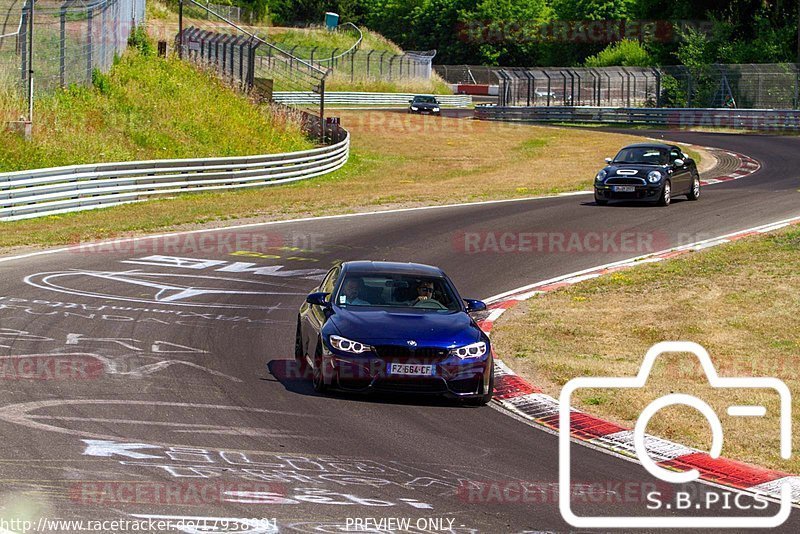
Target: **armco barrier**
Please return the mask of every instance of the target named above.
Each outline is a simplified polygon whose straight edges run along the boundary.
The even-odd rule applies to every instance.
[[[500,106],[476,107],[475,118],[486,120],[545,122],[588,122],[641,124],[662,127],[717,127],[759,130],[800,130],[800,110],[731,109],[727,108],[618,108],[579,106],[506,107]]]
[[[281,184],[310,178],[329,173],[343,166],[348,161],[350,140],[346,132],[343,140],[329,146],[297,152],[240,157],[142,161],[82,165],[22,171],[0,174],[0,221],[6,221],[86,210],[145,200],[153,196],[179,193],[244,188]]]
[[[325,92],[325,105],[370,105],[374,106],[397,105],[408,105],[410,100],[417,95],[409,93],[384,93],[362,92]],[[311,105],[319,103],[319,94],[311,92],[287,92],[277,91],[273,93],[273,101],[287,105],[300,105],[307,104]],[[467,107],[473,103],[470,95],[434,95],[442,106],[453,107]]]

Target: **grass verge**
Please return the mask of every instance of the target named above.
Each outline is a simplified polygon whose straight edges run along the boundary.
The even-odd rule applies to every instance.
[[[6,131],[0,132],[0,172],[94,162],[174,158],[246,155],[307,149],[313,146],[290,116],[272,113],[267,106],[257,106],[217,80],[213,74],[200,71],[176,59],[165,59],[145,54],[132,47],[107,75],[95,73],[95,87],[74,87],[37,98],[34,137],[33,142],[27,142],[19,135]]]
[[[19,247],[29,245],[55,245],[130,234],[219,224],[234,219],[245,219],[249,222],[445,203],[522,197],[587,188],[605,156],[623,144],[637,141],[635,137],[574,129],[561,129],[449,118],[427,117],[394,112],[363,111],[339,111],[342,122],[352,133],[352,157],[346,167],[332,174],[296,184],[244,191],[188,194],[175,198],[46,218],[4,223],[0,239],[0,247]]]
[[[793,394],[793,411],[800,409],[800,376],[798,369],[800,338],[796,317],[800,316],[800,230],[796,227],[765,236],[750,238],[684,257],[623,271],[536,298],[513,309],[497,323],[492,337],[499,355],[520,374],[557,398],[564,383],[577,376],[635,376],[646,350],[658,341],[685,340],[698,342],[708,350],[720,376],[769,376],[785,381]],[[660,356],[645,389],[632,391],[608,390],[585,390],[577,393],[572,403],[594,414],[632,428],[642,409],[654,399],[669,393],[690,393],[708,402],[720,416],[724,431],[723,456],[800,474],[800,458],[784,461],[779,456],[778,394],[711,389],[693,355],[677,354]],[[690,408],[676,407],[663,409],[650,422],[648,432],[705,450],[710,450],[710,432],[704,418]],[[767,406],[767,417],[734,418],[727,415],[726,407],[734,404]]]

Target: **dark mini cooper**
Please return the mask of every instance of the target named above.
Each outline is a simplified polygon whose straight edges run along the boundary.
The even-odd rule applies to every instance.
[[[354,261],[334,266],[300,309],[296,332],[295,357],[302,373],[311,375],[315,390],[322,393],[329,388],[354,392],[381,391],[439,394],[460,399],[470,404],[484,405],[491,400],[493,389],[493,359],[489,340],[469,313],[485,310],[485,304],[479,301],[461,298],[450,279],[438,268],[419,264],[386,262]]]
[[[698,200],[701,191],[699,174],[694,161],[677,146],[657,143],[632,144],[624,148],[612,159],[606,158],[607,166],[596,174],[594,185],[594,198],[597,205],[605,205],[611,200],[643,201],[655,203],[666,207],[676,195],[686,195],[689,200]]]
[[[408,102],[410,103],[408,110],[409,113],[440,115],[441,111],[440,104],[434,96],[430,96],[418,95]]]

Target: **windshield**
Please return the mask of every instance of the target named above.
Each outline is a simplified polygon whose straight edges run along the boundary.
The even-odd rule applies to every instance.
[[[367,274],[350,273],[346,275],[334,300],[338,306],[411,308],[425,310],[461,311],[461,304],[446,280],[440,277],[425,277],[387,273],[375,274],[371,273]]]
[[[417,103],[428,103],[433,104],[437,103],[435,97],[429,96],[417,96],[415,97],[414,98],[414,102]]]
[[[641,164],[660,165],[668,164],[668,154],[665,149],[650,147],[632,147],[622,149],[616,156],[613,161],[615,163]]]

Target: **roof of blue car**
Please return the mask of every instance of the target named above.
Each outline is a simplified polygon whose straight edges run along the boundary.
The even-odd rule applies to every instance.
[[[415,275],[426,276],[440,276],[444,273],[437,267],[422,264],[412,263],[380,261],[352,261],[343,263],[343,269],[367,273],[391,273]]]

